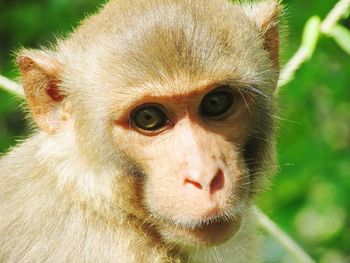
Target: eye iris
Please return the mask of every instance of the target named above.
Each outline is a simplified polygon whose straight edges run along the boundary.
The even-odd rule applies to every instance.
[[[232,106],[234,99],[233,95],[230,92],[226,91],[216,91],[218,92],[209,93],[203,100],[201,107],[201,113],[203,116],[212,117],[219,116],[225,113]]]
[[[132,117],[132,120],[135,125],[140,128],[144,130],[156,130],[164,126],[167,120],[167,118],[164,112],[159,108],[155,106],[146,106],[135,111],[135,112]]]

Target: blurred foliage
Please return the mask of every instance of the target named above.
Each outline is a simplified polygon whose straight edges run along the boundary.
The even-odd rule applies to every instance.
[[[320,263],[337,263],[350,262],[350,200],[349,196],[350,186],[350,57],[337,44],[332,38],[320,37],[314,56],[297,73],[295,79],[282,89],[279,100],[280,108],[279,114],[278,151],[280,170],[270,191],[261,194],[258,200],[258,205]],[[0,73],[15,80],[18,74],[12,62],[15,52],[23,46],[29,48],[37,48],[42,45],[47,46],[54,41],[56,36],[63,36],[73,28],[88,13],[101,4],[103,0],[42,0],[0,0]],[[283,0],[287,8],[288,33],[282,44],[282,63],[286,62],[300,46],[303,27],[310,16],[317,15],[323,19],[337,1],[333,0],[308,0]],[[5,92],[0,90],[0,152],[4,152],[19,139],[23,138],[29,132],[18,100]],[[265,244],[274,250],[267,262],[291,262],[286,259],[278,246],[271,241]],[[350,18],[340,21],[344,28],[350,29]]]

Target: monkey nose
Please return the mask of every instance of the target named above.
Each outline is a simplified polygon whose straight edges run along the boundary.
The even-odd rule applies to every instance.
[[[225,180],[223,172],[220,168],[213,175],[213,176],[206,177],[194,179],[194,177],[189,176],[184,178],[184,185],[190,185],[194,187],[196,189],[209,192],[210,195],[212,195],[223,188],[224,186]]]

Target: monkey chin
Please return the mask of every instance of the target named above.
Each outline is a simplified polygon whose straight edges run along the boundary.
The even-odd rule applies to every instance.
[[[190,247],[195,246],[209,247],[222,244],[230,239],[237,233],[240,228],[241,224],[241,217],[237,216],[234,220],[220,219],[214,221],[209,223],[204,223],[199,225],[195,227],[189,227],[177,224],[170,224],[165,228],[161,231],[162,236],[169,242]]]

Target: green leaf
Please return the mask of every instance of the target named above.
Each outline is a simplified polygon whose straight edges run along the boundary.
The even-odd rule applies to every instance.
[[[330,34],[334,39],[337,44],[346,52],[350,55],[350,32],[348,29],[341,25],[335,25],[337,26],[333,27],[330,33]]]
[[[312,16],[306,23],[304,29],[302,38],[302,42],[301,46],[306,50],[309,58],[312,56],[316,47],[318,39],[320,32],[321,19],[317,16]]]

